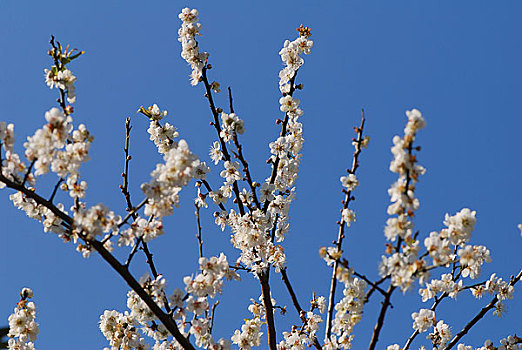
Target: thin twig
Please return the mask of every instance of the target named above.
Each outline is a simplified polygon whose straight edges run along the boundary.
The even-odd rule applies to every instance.
[[[53,49],[52,51],[51,49],[51,56],[58,71],[61,71],[63,67],[59,55],[59,51],[55,43],[55,38],[52,34],[49,44],[50,43]],[[60,97],[57,101],[59,104],[64,114],[67,115],[69,114],[65,102],[65,90],[61,88],[59,88]],[[58,41],[58,45],[61,46],[59,42]]]
[[[196,207],[195,213],[197,222],[197,232],[196,237],[198,241],[199,253],[199,257],[202,258],[203,256],[203,243],[201,233],[202,229],[201,225],[199,212],[200,210],[199,206],[196,203],[195,207]]]
[[[155,280],[156,279],[157,279],[159,275],[153,261],[153,255],[150,251],[146,242],[142,240],[142,249],[146,256],[146,261],[149,266]],[[169,305],[168,300],[165,294],[166,293],[163,293],[163,297],[165,306],[165,308],[169,314],[171,311],[171,309]]]
[[[132,218],[134,214],[138,211],[148,202],[148,198],[144,198],[140,204],[132,209],[129,213],[125,216],[120,224],[118,224],[118,228],[120,228],[127,223],[130,218]]]
[[[388,308],[391,304],[390,302],[391,296],[396,287],[391,284],[390,285],[384,298],[377,322],[374,328],[369,348],[369,350],[374,350],[378,341],[379,335],[383,325],[386,312]]]
[[[211,311],[210,323],[209,328],[209,334],[213,333],[212,332],[213,327],[214,323],[215,311],[216,308],[219,304],[219,300],[217,300],[213,305]]]
[[[33,168],[35,163],[36,163],[37,159],[35,159],[37,158],[33,159],[24,176],[24,178],[22,182],[22,186],[26,186],[25,185],[31,172]]]
[[[126,134],[124,150],[125,159],[124,162],[124,170],[122,174],[123,180],[123,185],[120,185],[120,188],[125,198],[127,207],[126,210],[133,213],[130,215],[134,219],[138,218],[137,217],[136,211],[132,212],[132,207],[131,197],[130,193],[128,189],[129,179],[128,181],[129,173],[129,162],[132,158],[129,153],[130,134],[132,127],[130,123],[130,117],[127,117],[125,123]]]
[[[256,188],[254,185],[249,169],[248,163],[245,158],[242,151],[242,146],[239,142],[238,138],[237,133],[234,132],[232,139],[237,151],[237,157],[240,161],[243,167],[243,172],[244,170],[246,180],[250,187],[252,192],[254,202],[257,208],[261,209],[257,196],[256,192]],[[229,104],[231,113],[234,113],[232,93],[230,87],[228,87]]]
[[[136,241],[136,242],[128,257],[126,263],[125,261],[125,265],[128,269],[134,256],[138,250],[141,243],[143,239],[143,236],[140,236]]]
[[[286,268],[282,269],[281,270],[281,277],[291,297],[294,306],[303,324],[303,328],[307,323],[307,320],[305,316],[305,314],[300,305],[290,282],[287,275]],[[314,347],[319,350],[323,348],[321,346],[316,337],[314,335],[312,339]]]
[[[383,277],[379,280],[380,281],[375,282],[365,296],[365,301],[363,302],[368,303],[369,301],[371,296],[376,289],[376,287],[383,283],[385,281],[390,278],[390,275]]]
[[[374,288],[378,291],[384,296],[386,295],[386,291],[379,287],[377,283],[370,280],[364,275],[357,273],[359,272],[354,271],[353,274],[358,277],[365,281],[368,284]]]
[[[333,313],[335,302],[335,295],[337,284],[337,269],[339,265],[339,259],[335,259],[333,266],[328,303],[327,317],[325,333],[325,338],[329,339],[331,334],[331,330],[333,319]],[[361,152],[363,139],[363,132],[365,121],[364,110],[362,110],[362,114],[361,123],[359,128],[355,128],[357,135],[355,146],[355,150],[353,156],[351,169],[348,170],[349,173],[354,175],[359,165],[358,158]],[[336,244],[337,253],[342,251],[342,243],[345,236],[344,234],[346,223],[342,217],[338,223],[339,228]],[[343,210],[348,208],[349,203],[352,199],[351,191],[344,191],[345,193],[345,197],[343,201]]]
[[[229,153],[227,148],[226,143],[221,136],[221,128],[219,122],[219,114],[215,106],[212,95],[212,91],[207,77],[207,72],[208,66],[204,65],[202,72],[202,80],[204,83],[206,91],[205,97],[207,98],[214,119],[213,124],[215,128],[220,142],[223,155],[226,161],[231,161],[231,157]],[[241,215],[244,215],[245,213],[244,207],[240,197],[240,193],[237,181],[234,181],[232,184],[233,191],[235,195],[237,202],[238,208]]]
[[[57,191],[61,184],[64,180],[63,178],[60,178],[54,187],[51,195],[48,201],[52,203],[57,193]]]
[[[205,180],[200,180],[203,185],[204,185],[207,190],[207,191],[212,192],[212,189],[209,183]],[[227,211],[226,209],[222,203],[217,204],[222,211]]]
[[[438,297],[436,297],[434,302],[431,308],[430,309],[431,311],[435,311],[437,307],[443,299],[444,299],[449,296],[449,294],[445,292]],[[418,334],[420,334],[418,330],[415,330],[412,334],[408,339],[403,349],[404,350],[408,350],[411,344]]]

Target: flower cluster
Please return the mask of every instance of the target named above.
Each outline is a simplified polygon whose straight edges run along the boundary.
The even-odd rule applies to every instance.
[[[301,100],[295,99],[288,94],[280,99],[281,109],[285,114],[285,119],[287,122],[286,134],[281,136],[275,141],[269,144],[270,150],[272,154],[271,159],[272,163],[278,165],[277,170],[277,175],[274,182],[277,190],[284,191],[292,187],[297,179],[301,155],[300,152],[304,142],[302,131],[302,125],[298,120],[299,116],[303,116],[303,111],[298,107]],[[270,182],[269,177],[266,182]]]
[[[118,246],[134,246],[136,239],[140,239],[144,242],[148,242],[156,238],[164,233],[163,229],[163,225],[162,221],[152,218],[150,220],[146,220],[142,218],[137,218],[130,226],[130,227],[119,232]]]
[[[281,93],[289,93],[291,89],[291,84],[290,82],[304,62],[304,61],[300,54],[309,54],[313,45],[313,41],[309,40],[310,34],[309,28],[300,26],[302,27],[298,28],[299,33],[299,37],[293,41],[286,40],[283,47],[279,53],[283,62],[284,62],[285,66],[279,73],[280,82],[279,83]]]
[[[267,268],[272,263],[278,271],[285,266],[286,260],[283,249],[280,245],[274,245],[270,233],[274,224],[275,216],[270,213],[263,213],[262,210],[257,209],[253,212],[242,215],[238,214],[231,208],[227,221],[228,225],[232,228],[233,234],[231,241],[236,249],[241,249],[241,255],[238,260],[248,267],[252,267],[255,272],[260,272]]]
[[[229,142],[236,134],[243,134],[245,130],[244,127],[244,121],[238,117],[234,112],[229,114],[222,112],[221,115],[221,120],[222,120],[220,136],[225,142]]]
[[[233,344],[238,345],[239,349],[245,350],[249,350],[253,347],[256,347],[260,345],[261,337],[263,333],[261,331],[262,320],[262,316],[265,313],[263,305],[251,299],[252,303],[248,309],[253,315],[252,319],[245,319],[245,323],[241,326],[241,330],[235,330],[234,334],[231,339]],[[275,304],[274,302],[271,304]]]
[[[316,297],[315,293],[311,303],[310,311],[306,312],[302,311],[300,316],[303,323],[302,327],[293,326],[290,332],[283,332],[284,339],[278,344],[278,350],[303,350],[311,346],[315,342],[317,342],[316,334],[319,328],[319,324],[323,321],[321,316],[313,312],[317,309],[320,313],[324,313],[326,306],[325,297]]]
[[[466,245],[465,247],[458,250],[459,259],[463,278],[464,277],[469,277],[473,279],[477,278],[481,271],[481,266],[486,262],[491,262],[490,253],[488,249],[484,246],[474,246]]]
[[[179,136],[179,134],[176,130],[176,128],[167,122],[163,125],[160,124],[161,119],[167,115],[167,110],[162,111],[155,103],[146,110],[142,107],[138,110],[150,119],[150,124],[147,131],[150,136],[150,140],[153,141],[157,148],[159,153],[166,154],[173,148],[177,148],[177,143],[173,140]]]
[[[51,89],[56,88],[60,89],[66,92],[67,96],[67,101],[72,104],[76,101],[75,87],[74,85],[76,78],[69,69],[63,67],[62,70],[57,69],[55,65],[50,69],[44,69],[45,74],[45,78],[47,86]]]
[[[128,349],[145,350],[149,349],[149,345],[145,341],[140,335],[138,331],[137,324],[134,318],[127,312],[123,314],[114,310],[106,310],[103,315],[100,316],[99,328],[110,344],[111,350]]]
[[[508,336],[508,337],[500,340],[500,345],[497,347],[494,346],[492,341],[489,338],[485,341],[483,346],[479,348],[475,348],[472,346],[467,346],[463,344],[458,344],[457,350],[515,350],[522,349],[522,338],[515,336]]]
[[[157,217],[162,217],[173,214],[173,206],[178,204],[179,200],[178,194],[183,186],[187,185],[190,180],[195,176],[196,170],[200,164],[198,157],[191,152],[185,140],[180,140],[177,146],[170,149],[164,157],[165,163],[157,165],[155,170],[151,174],[152,180],[148,183],[141,186],[142,189],[146,196],[148,201],[145,207],[145,214]]]
[[[435,314],[432,310],[426,309],[422,309],[418,312],[415,312],[411,315],[413,320],[414,320],[413,325],[413,329],[421,333],[425,332],[429,328],[435,325]]]
[[[26,158],[31,161],[31,169],[34,173],[29,171],[13,150],[14,141],[12,124],[0,123],[0,140],[6,153],[6,157],[2,162],[2,175],[13,182],[35,185],[36,176],[47,173],[50,169],[60,177],[59,185],[64,179],[66,181],[60,185],[62,189],[69,192],[70,196],[75,199],[84,198],[87,183],[79,179],[80,174],[79,170],[82,163],[89,159],[88,151],[93,138],[84,125],[79,125],[78,129],[73,130],[71,115],[66,115],[57,108],[53,108],[45,113],[47,123],[32,136],[28,140],[24,145]],[[9,196],[16,207],[24,211],[30,217],[42,222],[46,233],[50,231],[58,234],[66,241],[70,240],[71,236],[62,224],[63,220],[50,209],[25,195],[21,191]],[[87,212],[83,209],[83,205],[78,201],[75,206],[77,220],[88,220],[85,216]],[[67,215],[63,204],[58,203],[54,206]],[[87,256],[88,250],[80,248]],[[86,228],[90,229],[89,224],[85,222]],[[79,237],[75,236],[75,240]]]
[[[99,204],[86,210],[82,208],[74,213],[74,223],[76,233],[88,240],[94,239],[104,233],[114,232],[118,232],[118,225],[121,221],[121,217],[116,215],[107,207],[103,204]]]
[[[0,174],[5,177],[10,181],[21,182],[23,178],[22,174],[26,168],[25,163],[21,161],[19,155],[14,150],[14,124],[8,124],[5,122],[0,122],[0,147],[2,147],[4,152],[4,159],[0,159]],[[34,184],[34,177],[30,174],[27,180],[30,184]],[[4,188],[5,184],[1,181],[0,185],[0,189]]]
[[[508,299],[512,299],[514,291],[514,286],[507,282],[502,280],[502,278],[498,278],[494,272],[486,283],[482,284],[476,285],[471,289],[472,295],[477,298],[481,298],[485,292],[496,296],[498,300],[495,305],[495,309],[493,313],[498,316],[501,316],[504,311],[504,306],[503,301]]]
[[[35,161],[34,167],[35,171],[35,175],[39,175],[47,173],[54,157],[57,149],[63,148],[68,137],[73,128],[72,123],[72,118],[63,114],[58,108],[53,108],[44,114],[47,122],[42,129],[38,129],[32,137],[28,137],[28,141],[23,145],[26,149],[25,154],[26,158],[30,161]]]
[[[84,198],[87,186],[87,182],[78,180],[80,175],[79,170],[82,163],[90,159],[88,152],[93,138],[83,123],[79,125],[78,129],[73,131],[72,119],[70,115],[66,115],[57,108],[53,108],[45,113],[47,124],[42,128],[37,130],[33,136],[28,137],[28,141],[24,145],[26,150],[25,155],[28,160],[34,162],[34,175],[38,176],[49,172],[49,168],[61,178],[67,180],[63,190],[69,190],[70,197],[77,198]]]
[[[344,283],[343,293],[344,297],[335,305],[336,314],[332,324],[332,333],[329,339],[325,339],[325,349],[329,350],[338,349],[350,349],[354,338],[353,331],[354,326],[362,320],[363,308],[366,299],[365,290],[368,284],[359,278],[353,277],[353,271],[340,265],[336,272],[336,277],[340,282]]]
[[[10,338],[8,342],[8,349],[15,350],[35,350],[33,342],[34,342],[39,331],[38,326],[35,320],[36,316],[35,304],[27,299],[33,298],[33,293],[31,289],[27,288],[23,288],[20,294],[21,298],[15,309],[13,314],[10,315],[8,319],[9,323],[9,330],[8,337]]]
[[[199,12],[195,9],[184,8],[178,16],[182,22],[182,25],[178,32],[179,37],[178,39],[182,45],[181,57],[190,64],[192,69],[191,80],[191,84],[195,86],[199,83],[204,65],[209,55],[207,52],[200,52],[199,49],[198,44],[195,38],[199,33],[201,29],[201,25],[198,21],[198,16]]]
[[[429,334],[427,338],[431,340],[433,346],[437,348],[444,348],[447,342],[451,340],[452,334],[449,325],[445,323],[442,320],[437,322],[437,323],[433,328],[433,332]]]
[[[388,215],[397,215],[397,217],[388,219],[385,228],[385,236],[392,242],[399,238],[397,246],[393,249],[389,249],[388,253],[395,251],[390,257],[383,256],[379,269],[381,276],[391,275],[393,286],[400,286],[404,292],[410,287],[416,275],[422,278],[422,272],[423,266],[417,259],[419,247],[419,242],[413,238],[413,224],[410,219],[419,206],[419,201],[414,195],[415,185],[420,175],[424,174],[425,169],[416,163],[416,158],[413,154],[413,144],[417,131],[425,126],[425,120],[417,109],[406,111],[408,120],[403,137],[396,136],[392,139],[394,144],[392,151],[394,158],[390,164],[390,170],[399,174],[399,178],[388,190],[392,203],[388,208]],[[399,246],[404,241],[406,246]]]
[[[204,297],[209,296],[213,298],[219,293],[221,293],[223,282],[223,278],[229,280],[233,279],[240,280],[240,277],[237,273],[230,269],[229,264],[225,255],[222,252],[219,257],[212,257],[209,259],[203,257],[199,259],[199,263],[201,272],[194,277],[190,276],[185,276],[184,281],[187,293],[200,297]]]
[[[498,278],[494,272],[485,284],[484,291],[488,292],[489,294],[496,295],[500,302],[501,301],[513,298],[514,287],[507,282],[502,280],[502,278]]]
[[[462,279],[456,284],[452,275],[448,273],[442,275],[440,280],[433,279],[428,283],[426,283],[426,288],[422,289],[423,288],[419,289],[419,293],[422,297],[422,301],[425,302],[430,299],[434,298],[438,294],[446,293],[449,297],[453,298],[457,297],[458,292],[462,290]]]

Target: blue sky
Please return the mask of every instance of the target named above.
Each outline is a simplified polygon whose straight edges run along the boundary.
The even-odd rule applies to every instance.
[[[204,160],[215,137],[202,88],[189,86],[189,68],[179,55],[177,13],[186,6],[199,8],[203,32],[199,45],[211,54],[211,78],[233,89],[236,113],[245,120],[244,150],[254,177],[260,181],[268,175],[269,144],[278,134],[279,103],[278,75],[281,65],[278,53],[285,39],[295,39],[295,28],[302,23],[311,27],[314,47],[298,77],[305,89],[298,93],[303,111],[305,145],[297,191],[298,195],[291,212],[291,231],[285,243],[290,277],[303,305],[310,299],[312,291],[326,296],[330,272],[318,255],[318,249],[335,239],[341,196],[339,178],[351,162],[352,126],[359,123],[361,107],[365,109],[370,146],[361,156],[360,182],[353,208],[359,219],[350,229],[345,244],[346,257],[363,273],[376,278],[378,261],[384,250],[383,228],[387,218],[388,188],[396,176],[388,171],[392,136],[403,131],[406,109],[419,108],[428,122],[417,138],[422,150],[417,158],[428,170],[417,185],[421,206],[414,221],[422,236],[441,229],[445,212],[455,213],[465,206],[478,211],[473,243],[487,245],[494,261],[485,267],[481,280],[496,272],[506,280],[522,267],[520,232],[515,228],[522,220],[520,92],[522,81],[521,3],[517,2],[453,1],[300,1],[140,2],[136,1],[42,2],[0,0],[0,82],[1,120],[15,123],[18,147],[44,123],[43,113],[55,105],[56,93],[45,86],[43,70],[51,65],[47,52],[49,36],[88,52],[69,67],[78,78],[75,124],[84,123],[95,136],[90,161],[82,167],[82,177],[90,184],[86,201],[91,205],[102,202],[121,214],[125,207],[119,188],[123,163],[124,119],[133,116],[131,176],[132,198],[141,198],[140,184],[147,181],[156,163],[161,161],[146,133],[147,121],[134,113],[139,106],[156,103],[169,111],[167,120],[176,126],[193,151]],[[125,310],[126,286],[98,256],[85,260],[70,245],[64,244],[12,206],[8,198],[9,190],[0,191],[1,236],[0,255],[0,324],[6,324],[21,288],[27,285],[34,289],[40,327],[38,349],[91,349],[106,346],[106,341],[97,328],[98,317],[106,309]],[[150,245],[171,289],[182,286],[182,277],[196,272],[197,249],[192,201],[195,191],[192,184],[182,191],[182,205],[166,222],[166,234]],[[241,325],[250,298],[261,294],[257,282],[245,274],[243,282],[227,284],[216,314],[216,335],[228,337]],[[479,347],[487,337],[495,341],[521,329],[522,294],[517,290],[514,301],[507,302],[508,313],[499,320],[489,313],[463,341]],[[416,292],[394,295],[380,344],[404,343],[412,331],[410,314],[423,306]],[[448,322],[456,333],[490,298],[477,301],[464,295],[441,306],[437,317]],[[238,256],[229,243],[229,232],[221,233],[210,219],[213,210],[205,211],[203,223],[206,256],[226,251],[232,261]],[[278,276],[273,274],[274,298],[282,305],[288,305],[290,311],[277,319],[278,335],[290,323],[299,322]],[[355,348],[366,347],[378,312],[376,303],[365,310],[364,321],[356,327]],[[38,191],[49,195],[54,178],[42,177]],[[135,272],[140,276],[144,259],[136,261]],[[220,106],[227,107],[224,93],[216,98]]]

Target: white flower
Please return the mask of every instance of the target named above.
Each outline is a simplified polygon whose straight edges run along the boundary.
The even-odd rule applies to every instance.
[[[433,326],[434,324],[435,318],[435,314],[432,310],[426,309],[422,309],[418,312],[416,312],[412,314],[412,319],[414,320],[413,325],[413,329],[419,331],[417,332],[421,333],[425,332],[428,328]]]
[[[8,318],[9,328],[8,337],[18,339],[10,339],[10,346],[13,345],[10,349],[33,349],[33,343],[36,339],[36,337],[39,332],[38,325],[35,320],[36,316],[36,308],[34,303],[27,300],[33,297],[33,293],[31,289],[27,288],[23,288],[20,294],[21,299],[14,311]]]
[[[283,112],[291,112],[296,110],[301,100],[297,99],[293,99],[291,95],[287,95],[285,96],[280,98],[279,103],[280,101],[280,110]]]
[[[347,208],[342,210],[342,219],[349,227],[351,224],[351,223],[356,221],[356,218],[355,214],[351,209]]]
[[[359,182],[354,174],[350,174],[347,176],[342,176],[340,179],[341,182],[343,187],[346,187],[348,191],[353,191],[359,184]]]
[[[189,297],[186,301],[186,307],[187,311],[191,312],[198,316],[202,314],[204,311],[208,310],[209,306],[206,297],[198,297],[194,298],[193,296],[189,296]]]
[[[261,186],[260,193],[261,193],[260,200],[262,202],[275,200],[275,197],[273,193],[275,189],[275,184],[265,183]]]
[[[241,179],[241,176],[238,170],[240,168],[240,164],[237,162],[225,161],[224,165],[225,169],[225,170],[221,171],[220,176],[226,179],[226,184],[230,184]]]
[[[221,159],[222,159],[223,155],[220,149],[220,145],[218,141],[214,141],[213,144],[213,146],[211,146],[210,151],[209,153],[212,161],[214,161],[214,163],[216,166]]]

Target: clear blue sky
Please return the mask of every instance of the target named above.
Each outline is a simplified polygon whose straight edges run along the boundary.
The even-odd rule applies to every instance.
[[[211,54],[211,78],[233,88],[236,113],[245,120],[244,150],[257,180],[267,177],[268,144],[279,132],[274,120],[279,117],[278,71],[282,68],[278,53],[285,39],[295,39],[295,28],[302,23],[312,28],[314,47],[298,77],[306,88],[296,96],[302,101],[305,144],[296,200],[291,211],[291,231],[285,243],[290,275],[302,304],[306,305],[313,290],[320,295],[327,295],[330,272],[318,255],[318,248],[334,240],[341,198],[339,178],[351,162],[352,126],[359,123],[361,107],[366,109],[370,148],[361,155],[360,181],[353,208],[359,220],[350,229],[345,244],[348,260],[369,276],[376,277],[378,260],[384,249],[383,228],[387,218],[388,188],[396,176],[388,171],[392,136],[402,132],[406,119],[403,111],[416,107],[424,113],[428,124],[417,139],[422,148],[418,158],[428,171],[417,186],[421,207],[414,221],[423,236],[441,228],[445,212],[455,213],[465,206],[477,211],[477,224],[472,243],[489,246],[494,261],[485,267],[482,279],[494,271],[506,279],[520,270],[522,240],[516,226],[522,222],[521,153],[522,147],[520,107],[522,76],[521,2],[513,1],[321,1],[193,1],[189,2],[171,1],[26,1],[0,0],[0,86],[1,120],[15,123],[18,147],[44,123],[43,113],[55,105],[56,93],[45,86],[43,70],[51,65],[47,52],[50,34],[88,53],[69,66],[78,78],[75,123],[84,123],[95,136],[90,160],[81,170],[89,185],[87,202],[92,205],[102,202],[121,214],[125,205],[118,187],[123,164],[124,118],[133,115],[130,176],[133,199],[141,199],[139,185],[147,180],[156,163],[161,161],[146,133],[147,121],[134,113],[139,106],[156,103],[169,111],[168,119],[203,160],[215,136],[202,88],[189,86],[189,68],[179,55],[177,14],[184,6],[198,7],[204,32],[199,45]],[[37,349],[98,349],[108,344],[96,326],[104,309],[125,310],[127,287],[97,255],[85,260],[70,245],[64,244],[14,208],[8,199],[9,190],[0,191],[0,325],[6,324],[21,288],[27,285],[34,289],[40,327]],[[183,286],[182,277],[196,272],[197,250],[192,201],[195,191],[192,184],[182,191],[182,205],[166,222],[166,234],[151,244],[159,268],[167,277],[170,290]],[[247,315],[248,300],[261,294],[258,284],[245,274],[244,282],[227,284],[216,317],[216,335],[230,337]],[[522,292],[516,291],[517,301],[507,301],[508,313],[499,320],[489,314],[463,341],[479,347],[487,336],[495,341],[522,329]],[[403,344],[412,331],[410,314],[421,307],[420,297],[415,293],[395,294],[379,347],[395,342]],[[437,314],[457,332],[490,298],[475,302],[466,294],[442,306]],[[229,243],[229,231],[224,234],[207,218],[203,223],[206,256],[226,251],[232,261],[238,256]],[[289,306],[288,315],[276,319],[279,339],[284,325],[298,321],[278,276],[273,274],[274,297],[280,304]],[[376,306],[367,308],[364,321],[356,327],[355,349],[366,347],[378,312]],[[38,188],[43,195],[51,192],[52,177],[45,177]],[[217,103],[226,108],[225,94],[220,95]],[[135,272],[139,276],[144,270],[137,259]],[[209,218],[213,210],[207,210],[203,215]]]

